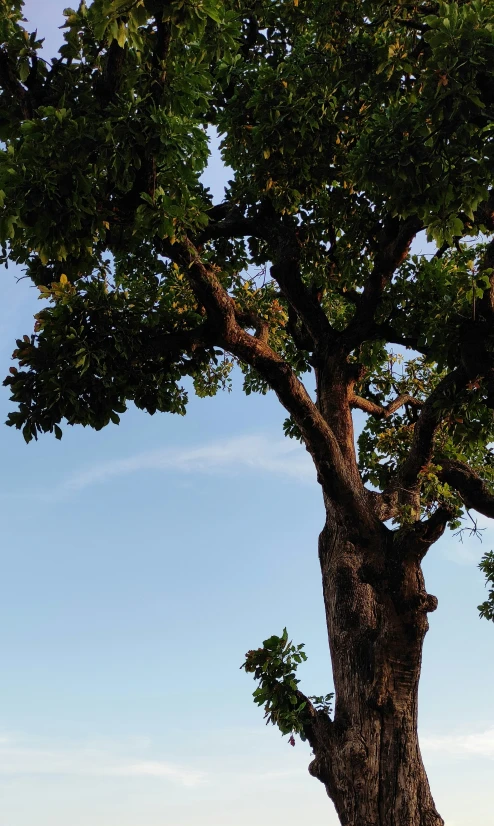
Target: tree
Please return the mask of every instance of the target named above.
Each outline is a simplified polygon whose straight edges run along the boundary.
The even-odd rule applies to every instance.
[[[283,732],[307,738],[315,756],[308,770],[323,783],[344,826],[438,826],[443,823],[432,799],[417,739],[417,698],[423,640],[437,599],[426,591],[420,561],[447,527],[462,531],[462,517],[472,509],[494,517],[494,286],[494,39],[494,1],[412,2],[391,0],[98,0],[65,13],[65,44],[50,64],[39,57],[40,39],[23,28],[22,0],[0,0],[0,173],[2,261],[21,264],[44,300],[32,334],[18,340],[7,384],[18,407],[8,419],[29,441],[45,431],[62,438],[61,422],[101,428],[119,419],[129,401],[148,411],[186,412],[185,380],[203,397],[227,385],[234,364],[243,371],[245,393],[274,391],[287,412],[285,433],[302,441],[313,459],[327,512],[318,550],[335,687],[335,712],[330,714],[331,696],[307,698],[298,689],[294,671],[305,655],[283,632],[247,654],[245,666],[260,682],[254,698]],[[216,205],[200,180],[208,158],[208,127],[220,132],[223,160],[235,170],[223,202]],[[423,233],[437,245],[434,255],[415,255],[410,246]],[[355,450],[352,409],[367,413],[367,423]],[[489,583],[494,583],[492,552],[481,563]],[[479,613],[494,619],[493,589]],[[308,375],[316,379],[315,397],[306,387]]]

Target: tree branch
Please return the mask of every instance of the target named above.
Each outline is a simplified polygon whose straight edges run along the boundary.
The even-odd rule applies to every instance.
[[[484,386],[487,392],[485,403],[489,408],[494,409],[494,355],[487,348],[489,340],[492,336],[492,319],[485,321],[478,319],[473,319],[468,321],[464,321],[460,332],[461,336],[460,341],[461,363],[466,374],[471,381],[482,376]]]
[[[200,246],[207,242],[216,238],[229,238],[251,236],[267,240],[267,234],[260,221],[254,218],[245,217],[239,209],[226,204],[221,204],[209,209],[210,223],[194,240],[195,246]],[[223,210],[223,206],[228,208]]]
[[[332,328],[316,294],[306,287],[303,281],[300,268],[300,249],[298,239],[289,236],[286,230],[277,228],[279,236],[277,240],[278,253],[270,270],[271,277],[279,284],[282,293],[309,335],[314,345],[325,341],[332,336]],[[245,217],[239,209],[225,204],[218,204],[208,212],[213,220],[206,229],[197,236],[194,243],[199,246],[214,238],[251,236],[273,242],[273,231],[266,229],[266,223],[261,217],[255,218]],[[303,349],[312,349],[309,344]],[[293,327],[293,317],[291,321]]]
[[[153,357],[168,353],[172,353],[194,352],[201,348],[213,347],[215,343],[214,331],[208,321],[206,321],[195,329],[170,333],[157,333],[148,339],[146,343],[146,349],[149,353]]]
[[[353,394],[349,400],[351,407],[360,409],[369,414],[379,418],[388,418],[402,406],[408,404],[414,407],[419,408],[423,406],[423,402],[407,394],[401,394],[386,406],[379,405],[372,401]]]
[[[448,460],[441,460],[441,471],[437,474],[441,481],[445,482],[458,492],[466,507],[475,510],[488,517],[494,518],[494,495],[489,488],[485,481],[473,470],[466,464],[458,461]]]
[[[302,278],[299,259],[299,250],[295,248],[293,242],[280,245],[280,251],[279,256],[271,268],[270,273],[274,280],[278,283],[283,294],[296,313],[313,342],[315,346],[325,346],[333,337],[333,331],[329,321],[316,295],[309,290],[304,283]]]
[[[494,189],[490,189],[489,194],[487,199],[479,205],[475,213],[475,222],[484,225],[488,232],[494,232]]]
[[[300,322],[299,317],[293,308],[289,303],[288,308],[288,317],[287,330],[291,336],[298,350],[309,351],[314,349],[314,344],[312,339],[305,328]]]
[[[381,301],[384,290],[396,270],[406,257],[413,239],[422,228],[422,223],[415,215],[399,223],[396,219],[389,219],[377,241],[377,249],[373,269],[367,280],[360,298],[355,315],[342,336],[343,345],[346,352],[350,352],[369,337],[374,321],[376,311]]]
[[[166,63],[169,53],[171,37],[171,27],[170,23],[164,22],[159,14],[155,17],[156,33],[156,42],[153,56],[155,65],[161,70],[160,84],[163,85],[166,79]]]
[[[369,333],[369,339],[376,340],[381,339],[391,344],[395,344],[406,347],[426,355],[430,352],[428,348],[418,344],[418,336],[400,336],[393,328],[389,322],[387,323],[375,324],[371,329]]]
[[[244,310],[238,311],[236,309],[236,319],[242,324],[249,326],[254,329],[256,338],[266,343],[267,343],[269,336],[269,325],[267,321],[253,311]]]
[[[322,488],[334,502],[343,506],[354,514],[362,528],[375,529],[374,515],[365,496],[363,486],[356,489],[354,477],[350,478],[338,443],[334,433],[287,362],[264,341],[249,334],[239,324],[236,314],[234,301],[222,285],[215,271],[202,261],[197,250],[190,240],[180,243],[161,242],[161,253],[181,265],[200,304],[205,307],[210,328],[214,331],[215,343],[256,370],[275,392],[281,403],[299,427],[306,446],[313,459]]]
[[[418,507],[418,480],[421,469],[432,459],[435,433],[438,427],[451,410],[451,402],[459,392],[463,391],[472,379],[482,375],[486,383],[487,397],[484,404],[494,409],[494,367],[492,354],[487,351],[485,342],[490,330],[490,325],[484,321],[471,320],[464,323],[461,333],[461,365],[446,376],[437,386],[424,403],[414,428],[413,440],[408,456],[385,492],[388,504],[379,505],[375,501],[376,513],[380,508],[384,513],[394,515],[393,510],[401,503],[408,502]],[[460,464],[456,465],[453,475],[453,466],[450,462],[449,471],[452,486],[463,485],[458,490],[461,496],[466,495],[465,503],[469,508],[469,490],[475,490],[479,503],[483,507],[490,507],[490,495],[487,487],[480,488],[481,479],[473,488],[474,477],[470,476],[470,488],[466,483],[466,476],[469,470],[467,465],[463,466],[463,473],[459,472]]]
[[[444,404],[445,399],[453,396],[460,390],[464,388],[468,380],[466,372],[463,368],[457,368],[446,376],[437,386],[424,403],[420,414],[415,426],[412,444],[407,458],[390,486],[391,490],[403,489],[410,492],[416,489],[418,477],[421,469],[432,457],[434,437],[437,428],[449,410],[449,404],[446,410]]]
[[[414,542],[412,543],[419,560],[422,560],[431,546],[442,536],[448,523],[454,515],[454,508],[442,505],[437,508],[429,518],[423,521],[418,521],[412,526],[412,530],[415,540],[419,540],[418,544]],[[436,602],[435,607],[437,607],[437,599],[433,597]]]
[[[398,493],[396,490],[380,492],[366,489],[366,493],[371,506],[376,516],[381,522],[385,522],[393,518],[398,515]]]

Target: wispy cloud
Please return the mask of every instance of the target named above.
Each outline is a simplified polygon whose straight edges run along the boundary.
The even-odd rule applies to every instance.
[[[167,761],[137,758],[133,755],[125,756],[125,751],[133,751],[132,747],[79,745],[81,746],[40,748],[13,738],[1,737],[0,742],[0,775],[56,775],[105,777],[146,777],[163,779],[179,785],[191,787],[204,784],[207,779],[205,772]]]
[[[76,472],[66,480],[63,486],[66,492],[80,490],[98,483],[103,483],[115,477],[146,471],[171,471],[183,473],[228,473],[249,470],[261,473],[275,474],[307,483],[315,480],[315,471],[306,451],[299,443],[286,439],[275,441],[264,435],[247,435],[186,448],[170,448],[142,453],[122,459],[96,464]]]
[[[104,773],[108,775],[131,777],[146,777],[165,778],[185,786],[191,786],[202,785],[206,779],[206,773],[198,771],[193,771],[161,761],[140,761],[116,767],[109,767]]]
[[[229,760],[227,764],[219,759],[208,760],[211,775],[197,767],[168,760],[153,759],[149,753],[151,745],[138,747],[134,744],[113,743],[39,746],[22,738],[0,737],[0,777],[52,776],[136,779],[147,778],[170,783],[176,786],[191,788],[216,785],[220,779],[231,787],[282,782],[294,782],[305,776],[307,754],[301,749],[293,766],[293,752],[289,753],[290,761],[282,760],[279,766],[280,754],[276,752],[277,769],[273,770],[264,760],[252,771],[251,752],[247,751],[247,758]],[[420,740],[425,756],[437,754],[441,757],[494,759],[494,725],[480,732],[444,735],[423,735]]]
[[[424,752],[433,753],[438,753],[455,757],[478,757],[494,759],[494,725],[480,732],[472,733],[437,735],[428,735],[422,736],[420,740],[421,746]]]

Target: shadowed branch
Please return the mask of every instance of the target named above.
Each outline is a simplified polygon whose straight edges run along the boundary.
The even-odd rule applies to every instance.
[[[357,395],[352,395],[349,400],[351,407],[359,409],[377,418],[388,418],[401,407],[405,405],[409,405],[416,408],[422,408],[423,402],[408,394],[401,394],[386,406],[379,405],[372,401],[361,397]]]

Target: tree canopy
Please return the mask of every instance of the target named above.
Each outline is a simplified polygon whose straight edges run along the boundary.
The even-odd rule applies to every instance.
[[[490,495],[494,479],[493,426],[493,248],[486,239],[494,230],[493,78],[494,6],[491,2],[436,3],[308,0],[201,1],[99,0],[65,11],[65,43],[51,63],[39,56],[41,38],[23,27],[22,2],[2,0],[0,21],[1,149],[0,174],[2,261],[20,263],[44,299],[33,333],[16,342],[18,364],[6,381],[18,406],[8,423],[22,429],[26,441],[47,430],[61,437],[61,421],[100,428],[118,420],[129,400],[145,410],[184,413],[187,399],[182,378],[190,376],[198,395],[210,395],[226,385],[234,362],[244,370],[246,392],[275,389],[289,413],[286,433],[303,438],[301,402],[287,404],[284,394],[317,365],[321,345],[342,351],[355,372],[350,404],[370,415],[359,445],[362,478],[383,492],[420,478],[421,514],[447,508],[454,527],[466,506],[494,515]],[[220,133],[222,158],[234,171],[223,202],[216,205],[200,180],[209,158],[209,135],[212,128]],[[410,255],[410,243],[421,231],[438,246],[436,255]],[[415,519],[414,505],[404,502],[389,515],[399,520]]]

